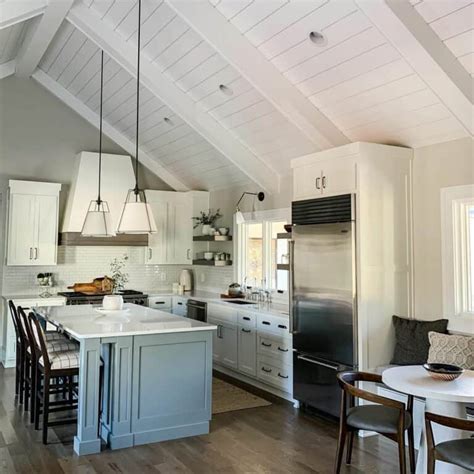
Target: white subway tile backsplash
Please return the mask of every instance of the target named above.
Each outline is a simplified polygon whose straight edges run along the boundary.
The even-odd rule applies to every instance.
[[[2,294],[6,295],[21,294],[37,294],[36,276],[38,273],[51,272],[54,276],[55,286],[54,291],[65,291],[69,285],[79,282],[89,282],[98,277],[110,274],[110,262],[116,257],[127,255],[128,259],[125,270],[129,275],[129,281],[126,286],[138,290],[149,290],[167,289],[171,287],[172,283],[178,281],[180,272],[184,268],[193,268],[196,289],[223,292],[233,280],[233,272],[232,267],[224,267],[218,268],[195,266],[167,265],[144,265],[145,249],[137,247],[69,247],[59,246],[58,251],[58,262],[57,266],[33,267],[4,267]]]

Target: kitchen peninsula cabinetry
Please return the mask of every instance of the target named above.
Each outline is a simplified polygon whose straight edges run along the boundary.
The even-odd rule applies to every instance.
[[[218,326],[218,328],[213,337],[213,361],[217,370],[221,369],[230,375],[238,375],[247,376],[244,380],[250,383],[254,380],[273,387],[287,394],[287,398],[291,399],[292,387],[292,346],[287,317],[244,310],[240,310],[220,304],[208,303],[208,323]]]
[[[58,228],[59,194],[62,185],[56,183],[9,180],[6,264],[12,266],[35,266],[56,265],[57,261]]]

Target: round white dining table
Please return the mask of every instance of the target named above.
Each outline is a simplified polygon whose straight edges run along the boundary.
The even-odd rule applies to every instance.
[[[437,414],[458,418],[466,418],[466,404],[474,402],[474,371],[467,370],[456,380],[448,382],[433,379],[422,366],[402,366],[388,369],[383,372],[382,377],[383,383],[390,388],[403,393],[426,399],[425,410]],[[469,433],[441,426],[433,423],[433,429],[435,444],[444,441],[468,437]],[[416,469],[416,474],[427,474],[427,456],[425,427],[423,422],[422,435]],[[437,460],[436,474],[467,473],[464,469]]]

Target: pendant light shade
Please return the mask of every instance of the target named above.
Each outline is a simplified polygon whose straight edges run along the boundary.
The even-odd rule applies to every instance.
[[[111,216],[107,202],[94,200],[90,204],[82,229],[81,234],[86,237],[113,237],[115,234],[111,220]]]
[[[235,212],[235,223],[238,225],[242,224],[245,222],[245,218],[242,212],[241,211],[239,206],[241,202],[246,195],[249,195],[254,196],[254,201],[252,207],[252,219],[255,219],[256,208],[255,207],[255,198],[257,198],[260,202],[264,200],[265,196],[263,192],[254,193],[248,192],[243,192],[239,200],[236,205]]]
[[[99,148],[98,192],[98,195],[96,200],[91,201],[83,225],[81,235],[85,237],[111,237],[116,236],[111,223],[111,216],[108,204],[107,202],[101,199],[101,182],[102,160],[102,136],[103,114],[103,80],[104,58],[104,54],[102,50],[101,55],[101,75],[100,98],[100,125]]]
[[[137,46],[137,73],[136,96],[137,101],[136,108],[136,138],[135,161],[135,176],[136,180],[134,189],[129,190],[126,199],[119,222],[117,232],[127,234],[148,234],[157,232],[155,221],[149,204],[147,203],[145,191],[139,189],[139,116],[140,94],[140,59],[141,37],[141,18],[142,0],[138,0],[138,23]]]
[[[147,234],[157,232],[155,221],[149,203],[146,202],[146,197],[144,191],[140,191],[136,194],[136,190],[129,190],[120,219],[118,227],[118,232],[128,234]]]
[[[236,213],[235,214],[235,221],[237,225],[243,224],[245,221],[245,219],[242,212],[241,213],[240,209],[237,209]]]

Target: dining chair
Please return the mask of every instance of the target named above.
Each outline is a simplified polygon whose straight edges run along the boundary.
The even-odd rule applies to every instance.
[[[15,388],[15,396],[19,398],[19,403],[23,405],[24,373],[24,360],[25,356],[24,353],[26,349],[23,331],[20,323],[16,307],[12,300],[9,300],[8,303],[11,317],[13,321],[16,339],[16,355]]]
[[[348,437],[346,456],[346,464],[351,464],[354,435],[360,430],[373,431],[399,443],[398,444],[400,474],[406,474],[405,432],[407,430],[410,465],[410,472],[415,473],[415,461],[413,421],[413,397],[408,395],[407,406],[402,402],[387,398],[362,389],[356,386],[356,382],[365,382],[382,383],[382,375],[353,371],[346,371],[336,374],[342,390],[339,434],[335,468],[335,474],[340,473],[346,439]],[[356,405],[356,398],[373,403],[364,405]]]
[[[441,461],[458,466],[470,471],[474,472],[474,439],[470,438],[445,441],[435,445],[435,441],[432,427],[432,423],[455,429],[474,432],[474,421],[465,419],[454,418],[440,415],[429,412],[425,412],[425,419],[428,457],[427,470],[428,474],[434,474],[435,470],[436,460]]]

